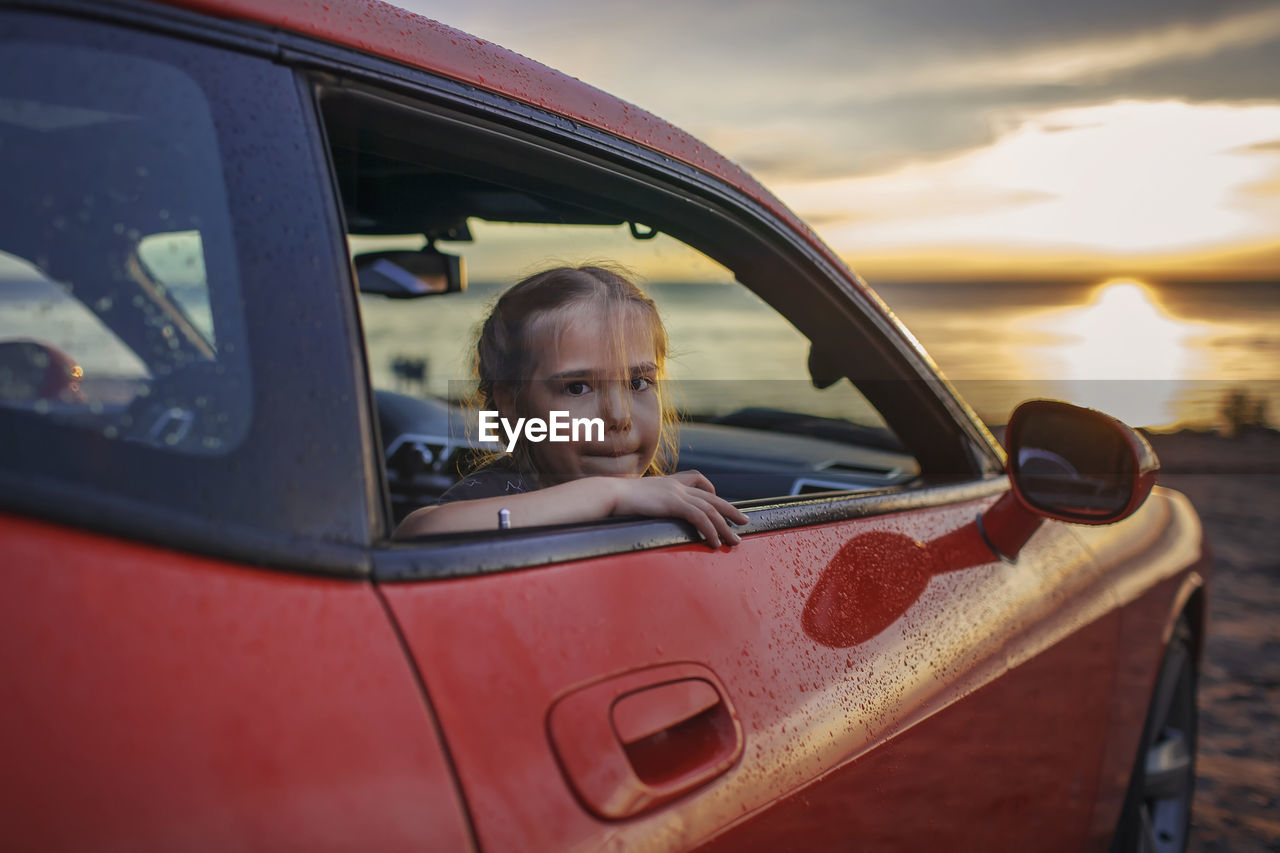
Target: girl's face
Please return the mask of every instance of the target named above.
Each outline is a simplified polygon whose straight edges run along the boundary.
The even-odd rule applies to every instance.
[[[583,429],[575,442],[527,442],[528,450],[545,485],[591,476],[642,477],[655,455],[660,435],[661,411],[657,383],[657,358],[649,322],[632,310],[621,316],[611,316],[607,307],[585,306],[564,312],[535,333],[533,342],[540,358],[528,386],[521,416],[550,419],[550,411],[567,411],[569,418],[600,418],[604,425],[603,441],[593,440],[599,433]]]

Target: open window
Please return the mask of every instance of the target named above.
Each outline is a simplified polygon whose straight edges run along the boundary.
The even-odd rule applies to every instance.
[[[546,267],[606,261],[626,267],[658,305],[672,341],[671,387],[681,413],[679,469],[698,468],[732,501],[777,501],[815,493],[902,489],[934,475],[954,475],[969,464],[953,421],[947,435],[913,398],[919,383],[893,359],[891,344],[844,291],[766,222],[693,196],[677,174],[654,174],[650,164],[572,150],[472,117],[433,112],[351,88],[322,89],[320,101],[355,267],[367,270],[369,260],[421,254],[457,258],[467,280],[466,288],[433,286],[411,301],[386,295],[385,283],[363,282],[360,305],[369,374],[374,388],[394,522],[445,491],[474,459],[478,444],[461,405],[470,391],[475,330],[499,292],[519,280]]]

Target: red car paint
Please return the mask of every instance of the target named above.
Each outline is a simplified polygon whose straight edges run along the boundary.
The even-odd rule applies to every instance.
[[[6,848],[16,850],[124,849],[224,851],[228,849],[468,849],[471,838],[432,717],[378,596],[370,584],[265,572],[0,514],[4,590],[0,603],[4,770],[2,788]]]

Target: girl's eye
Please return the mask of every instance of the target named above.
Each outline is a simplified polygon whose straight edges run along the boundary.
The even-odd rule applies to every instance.
[[[631,389],[638,392],[645,391],[652,387],[655,384],[652,378],[644,376],[633,376],[631,379]]]
[[[572,381],[565,384],[564,388],[565,392],[571,396],[581,396],[587,393],[590,389],[589,385],[583,381]]]

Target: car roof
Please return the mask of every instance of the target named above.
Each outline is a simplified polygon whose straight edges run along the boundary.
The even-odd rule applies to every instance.
[[[225,18],[253,21],[355,49],[441,75],[539,107],[640,144],[727,182],[779,216],[825,257],[845,270],[845,264],[806,224],[744,170],[686,132],[648,112],[570,76],[493,43],[379,0],[160,0],[165,3]],[[870,290],[850,273],[849,280],[866,293]]]

